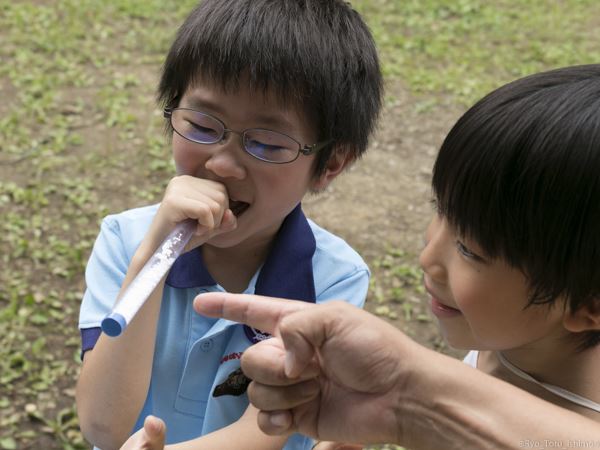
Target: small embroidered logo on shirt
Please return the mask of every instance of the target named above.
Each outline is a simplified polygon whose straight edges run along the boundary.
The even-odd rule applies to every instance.
[[[224,382],[216,386],[213,392],[213,397],[217,397],[226,395],[239,396],[245,393],[249,384],[252,380],[246,377],[241,368],[240,368],[230,373],[227,378]]]

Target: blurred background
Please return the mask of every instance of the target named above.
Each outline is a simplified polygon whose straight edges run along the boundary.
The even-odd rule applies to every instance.
[[[163,59],[178,26],[197,1],[131,0],[0,0],[0,449],[90,449],[80,435],[74,404],[74,389],[79,367],[80,340],[76,322],[84,288],[84,269],[103,215],[159,201],[165,186],[174,173],[161,113],[155,102],[155,89]],[[377,40],[386,80],[385,108],[379,129],[366,155],[324,193],[306,198],[304,209],[318,223],[343,237],[363,255],[374,272],[366,308],[427,346],[460,358],[461,354],[445,347],[427,310],[417,259],[423,232],[431,214],[429,183],[432,162],[446,132],[465,109],[482,95],[511,80],[530,73],[567,65],[600,62],[600,3],[596,0],[353,0],[352,5],[363,15]]]

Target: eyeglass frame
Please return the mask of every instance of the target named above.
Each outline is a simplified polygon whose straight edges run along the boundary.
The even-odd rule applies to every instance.
[[[163,109],[163,118],[169,119],[169,123],[174,132],[183,138],[191,142],[203,145],[212,145],[223,141],[227,133],[231,133],[239,135],[242,140],[242,147],[245,153],[260,161],[273,164],[285,164],[293,162],[298,159],[300,154],[307,156],[316,153],[336,141],[331,139],[310,145],[306,144],[304,146],[294,138],[282,132],[260,128],[249,128],[242,131],[238,131],[228,128],[222,120],[208,113],[190,108],[173,108],[167,107]],[[267,131],[271,133],[276,133],[284,136],[290,139],[294,142],[298,144],[298,151],[294,159],[288,161],[280,162],[263,159],[248,151],[244,143],[244,137],[245,133],[254,130]],[[223,126],[223,132],[219,139],[214,142],[200,142],[185,136],[174,127],[173,122],[173,112],[177,110],[182,110],[195,112],[209,117],[215,120]]]

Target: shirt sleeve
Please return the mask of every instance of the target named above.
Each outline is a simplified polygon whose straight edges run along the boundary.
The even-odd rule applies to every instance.
[[[82,353],[92,348],[100,335],[100,325],[102,320],[111,310],[118,294],[129,265],[130,258],[127,254],[121,235],[118,222],[108,217],[103,220],[100,233],[97,238],[87,265],[85,274],[86,288],[80,310],[79,323],[82,339]]]
[[[317,304],[331,300],[342,300],[360,308],[364,307],[369,285],[369,281],[370,273],[366,267],[360,268],[350,273],[333,284],[317,295]]]

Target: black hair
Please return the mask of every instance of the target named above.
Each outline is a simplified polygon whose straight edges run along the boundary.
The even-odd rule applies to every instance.
[[[434,166],[432,185],[440,213],[463,236],[467,236],[477,242],[489,258],[500,258],[526,275],[532,292],[529,304],[553,304],[560,298],[566,299],[565,307],[572,311],[600,300],[600,65],[583,65],[554,70],[529,76],[510,83],[485,96],[461,117],[445,139]],[[600,331],[582,333],[583,349],[600,343]]]
[[[165,107],[175,107],[187,88],[200,78],[215,82],[224,90],[235,89],[243,76],[249,76],[251,89],[263,90],[272,89],[281,101],[302,107],[308,113],[311,123],[315,124],[320,141],[334,140],[336,148],[349,153],[356,159],[366,150],[370,136],[374,132],[382,101],[383,82],[375,44],[368,28],[358,13],[346,2],[337,0],[203,0],[189,15],[179,30],[166,59],[158,90],[158,100]],[[315,174],[321,174],[335,146],[331,145],[318,153]]]

